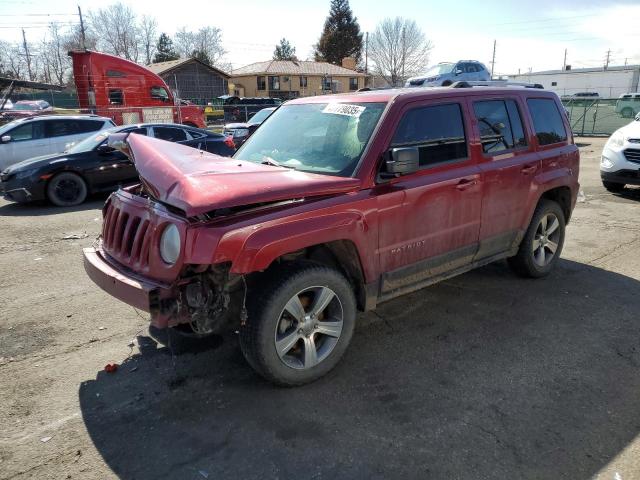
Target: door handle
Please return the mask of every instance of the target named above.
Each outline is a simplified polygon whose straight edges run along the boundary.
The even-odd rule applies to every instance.
[[[457,191],[458,190],[463,191],[473,186],[477,183],[476,180],[466,179],[461,179],[456,186]]]
[[[529,165],[525,165],[521,170],[522,173],[525,174],[529,174],[535,172],[538,168],[537,164],[527,164]]]

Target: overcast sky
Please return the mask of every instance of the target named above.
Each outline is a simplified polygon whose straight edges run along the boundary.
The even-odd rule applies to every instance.
[[[636,1],[614,1],[571,0],[560,2],[552,0],[520,1],[516,2],[485,0],[432,1],[428,0],[395,0],[391,3],[368,0],[351,0],[351,6],[363,31],[372,32],[381,18],[401,15],[414,19],[434,45],[430,63],[463,59],[476,59],[490,65],[494,38],[497,42],[495,73],[499,74],[562,68],[565,47],[568,51],[567,63],[579,67],[603,65],[607,51],[611,49],[611,64],[640,63],[640,4]],[[249,63],[270,59],[275,45],[284,36],[296,47],[298,57],[304,59],[311,55],[312,46],[318,39],[329,8],[329,0],[302,1],[298,0],[243,0],[239,2],[212,0],[193,0],[175,3],[158,0],[136,0],[128,3],[138,14],[149,13],[157,18],[160,30],[171,34],[182,25],[194,30],[209,25],[221,28],[228,59],[235,68]],[[48,21],[77,21],[77,1],[63,0],[0,0],[0,39],[12,41],[21,41],[20,26],[27,26],[27,36],[35,40],[42,35],[41,25]],[[83,12],[109,3],[80,1]],[[50,17],[40,17],[33,14],[57,14]]]

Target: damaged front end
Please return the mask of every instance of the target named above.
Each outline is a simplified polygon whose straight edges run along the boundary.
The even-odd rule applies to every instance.
[[[243,276],[229,274],[230,264],[207,266],[202,272],[193,271],[182,279],[175,289],[176,295],[171,298],[160,299],[158,303],[151,305],[151,318],[153,326],[175,326],[181,324],[189,324],[194,333],[201,334],[218,334],[237,329],[241,319],[245,316],[244,301],[246,287]]]

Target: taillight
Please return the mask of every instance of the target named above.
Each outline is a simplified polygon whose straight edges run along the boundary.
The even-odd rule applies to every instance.
[[[234,149],[236,148],[236,146],[233,140],[232,136],[227,136],[224,141],[224,142],[229,148]]]

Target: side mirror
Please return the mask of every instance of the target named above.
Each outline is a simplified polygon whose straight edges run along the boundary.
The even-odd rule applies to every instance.
[[[10,142],[12,138],[11,137],[10,135],[6,135],[2,136],[1,139],[0,139],[2,143],[6,143]]]
[[[103,143],[97,147],[97,152],[102,155],[107,154],[109,154],[115,151],[115,148],[111,146],[106,143]]]
[[[406,175],[418,171],[419,167],[419,149],[416,147],[402,147],[398,148],[394,148],[389,151],[389,156],[391,158],[387,160],[385,166],[386,173],[397,175]]]
[[[640,121],[640,113],[638,113],[635,117],[635,119],[636,121]]]
[[[454,71],[454,75],[457,76],[463,73],[461,69],[457,69]]]

